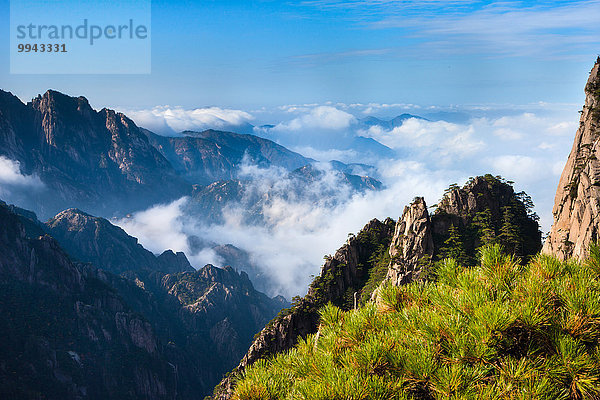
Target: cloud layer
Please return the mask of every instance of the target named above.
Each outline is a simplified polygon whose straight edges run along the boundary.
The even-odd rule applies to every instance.
[[[22,173],[20,167],[20,163],[17,161],[9,159],[3,156],[0,156],[0,196],[7,201],[11,201],[11,198],[16,195],[21,194],[29,190],[38,190],[44,187],[43,183],[37,175],[27,175]]]
[[[284,112],[289,118],[278,124],[281,135],[305,137],[311,129],[320,134],[335,138],[359,135],[370,137],[398,151],[402,156],[395,160],[379,160],[376,165],[385,187],[382,191],[353,194],[325,169],[325,174],[311,185],[302,196],[294,194],[285,172],[279,169],[262,169],[248,165],[242,166],[241,175],[253,182],[247,189],[248,194],[269,199],[258,203],[266,224],[251,223],[242,216],[247,210],[244,202],[225,208],[224,223],[210,225],[185,212],[191,199],[184,198],[168,205],[161,205],[120,223],[129,233],[140,238],[141,243],[157,253],[169,248],[189,253],[194,266],[199,267],[208,262],[218,265],[221,261],[208,246],[201,253],[192,253],[187,238],[195,235],[210,243],[222,244],[230,243],[249,252],[253,263],[261,268],[271,279],[270,294],[281,293],[288,297],[305,292],[311,276],[319,272],[323,256],[332,253],[343,244],[348,234],[357,232],[372,218],[399,217],[404,207],[416,196],[424,196],[429,206],[437,203],[446,187],[451,183],[463,184],[469,177],[489,173],[514,181],[516,191],[524,190],[532,196],[544,230],[548,230],[552,221],[551,211],[557,183],[572,143],[578,116],[574,106],[540,104],[506,109],[490,107],[475,107],[452,110],[472,116],[464,123],[407,119],[403,125],[390,129],[379,127],[363,128],[357,122],[365,109],[374,105],[317,105],[287,106]],[[305,154],[324,158],[342,156],[340,151],[314,149],[309,142],[303,149]]]
[[[242,128],[247,129],[246,125],[250,123],[254,118],[250,113],[240,110],[212,107],[191,109],[185,109],[181,107],[158,106],[148,110],[125,110],[124,112],[134,120],[136,124],[159,134],[164,134],[168,135],[186,130],[201,131],[206,129],[235,130]]]

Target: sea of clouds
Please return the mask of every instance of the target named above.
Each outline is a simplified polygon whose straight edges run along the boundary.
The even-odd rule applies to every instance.
[[[349,233],[355,233],[373,218],[398,217],[415,196],[424,196],[428,205],[434,205],[451,183],[463,184],[469,177],[487,173],[502,176],[514,182],[516,191],[524,190],[532,196],[544,231],[548,231],[552,222],[552,209],[557,183],[570,149],[578,123],[577,106],[568,104],[557,105],[540,103],[521,107],[472,107],[454,108],[420,107],[412,105],[340,104],[285,106],[270,114],[263,111],[245,116],[243,122],[281,118],[278,122],[254,130],[256,134],[267,137],[321,161],[337,159],[347,162],[369,162],[377,167],[384,190],[354,194],[331,174],[325,174],[314,185],[315,193],[325,193],[320,202],[317,196],[300,197],[285,196],[287,183],[284,172],[277,168],[260,169],[246,164],[244,174],[253,182],[249,192],[270,192],[271,200],[262,204],[261,211],[268,223],[250,224],[242,218],[244,204],[228,207],[224,213],[224,222],[216,225],[186,214],[186,204],[192,199],[185,197],[170,204],[158,205],[118,222],[128,233],[139,238],[141,243],[156,253],[168,248],[186,252],[195,267],[210,263],[221,266],[222,260],[208,247],[199,252],[190,248],[188,237],[197,236],[208,242],[219,244],[230,243],[248,252],[253,263],[264,271],[271,281],[269,294],[282,294],[288,297],[305,293],[312,276],[318,274],[325,255],[334,253],[345,241]],[[335,149],[335,143],[357,135],[372,138],[397,151],[397,159],[361,159],[360,151]],[[425,116],[438,115],[457,116],[451,122],[437,118],[423,119],[411,118],[392,130],[378,126],[366,127],[359,122],[367,115],[376,115],[386,120],[401,112]],[[206,127],[204,115],[202,124],[189,126],[189,117],[183,117],[185,129],[200,129]],[[237,124],[243,112],[236,112],[226,123]],[[190,114],[206,115],[191,109]],[[181,126],[170,120],[169,126]],[[217,117],[223,119],[224,113],[219,113]],[[144,127],[143,117],[138,123]]]

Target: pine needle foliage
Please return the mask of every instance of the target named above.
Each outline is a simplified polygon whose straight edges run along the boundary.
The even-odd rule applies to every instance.
[[[400,400],[419,399],[600,399],[600,248],[593,246],[589,260],[582,263],[571,261],[562,262],[548,255],[537,255],[525,267],[501,251],[499,244],[490,244],[480,250],[478,267],[463,268],[453,259],[444,260],[436,272],[436,281],[416,282],[400,287],[389,285],[382,287],[377,303],[368,303],[362,308],[345,312],[330,304],[320,310],[321,322],[318,334],[308,336],[289,352],[256,363],[248,368],[237,384],[234,395],[235,400],[266,399],[396,399]]]

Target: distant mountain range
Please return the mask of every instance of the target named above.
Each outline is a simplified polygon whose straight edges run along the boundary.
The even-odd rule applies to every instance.
[[[235,179],[238,175],[240,166],[244,163],[266,167],[275,166],[293,170],[314,162],[314,161],[289,150],[269,140],[252,135],[210,130],[201,132],[183,131],[179,137],[168,137],[157,135],[147,130],[143,130],[150,142],[174,167],[177,172],[189,182],[197,184],[207,184],[220,180]]]
[[[411,114],[402,114],[388,120],[371,116],[356,120],[344,130],[333,132],[323,135],[308,131],[313,135],[305,139],[306,131],[295,134],[285,132],[285,128],[277,125],[263,125],[255,128],[254,132],[258,135],[276,140],[287,146],[301,149],[307,147],[317,150],[326,151],[338,150],[347,153],[345,162],[354,163],[374,162],[383,159],[396,159],[399,155],[395,150],[388,147],[369,136],[369,129],[376,127],[384,131],[390,131],[412,118],[422,120],[427,119]],[[333,135],[334,139],[327,140],[323,136]]]
[[[385,120],[371,116],[359,120],[360,125],[365,128],[369,128],[374,126],[378,126],[386,130],[391,130],[402,125],[406,120],[414,118],[414,119],[423,120],[427,121],[427,119],[422,117],[410,114],[404,113],[389,120]]]
[[[315,162],[270,140],[251,135],[211,130],[200,132],[185,131],[176,137],[160,136],[139,127],[125,115],[108,109],[94,111],[84,97],[72,97],[50,90],[25,104],[11,93],[0,90],[0,156],[18,163],[21,173],[39,178],[45,187],[37,193],[25,190],[25,194],[19,197],[15,194],[19,188],[15,188],[12,198],[18,198],[20,205],[33,209],[45,218],[67,208],[78,208],[94,214],[104,216],[123,215],[132,211],[146,208],[157,203],[170,201],[192,193],[194,185],[208,185],[216,181],[238,179],[241,166],[247,164],[262,168],[277,167],[292,171]],[[348,182],[360,182],[360,177],[348,179]],[[369,146],[378,146],[366,138]]]

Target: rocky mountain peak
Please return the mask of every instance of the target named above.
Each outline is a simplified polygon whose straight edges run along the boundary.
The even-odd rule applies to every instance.
[[[516,194],[509,183],[498,177],[486,175],[472,178],[462,187],[451,185],[439,203],[433,215],[429,214],[424,198],[416,197],[411,204],[405,207],[403,214],[396,224],[393,237],[389,249],[390,262],[385,280],[397,285],[405,284],[422,277],[432,263],[437,260],[448,257],[458,258],[459,262],[468,264],[476,261],[476,248],[487,242],[499,242],[508,250],[526,259],[537,252],[540,248],[541,238],[536,218],[524,203],[529,201],[524,193]],[[508,237],[508,227],[515,232],[515,237]]]
[[[74,208],[72,208],[61,212],[46,222],[45,229],[73,256],[82,262],[90,262],[99,267],[113,273],[120,274],[127,271],[160,271],[166,273],[173,273],[194,270],[183,253],[175,253],[169,250],[157,257],[139,244],[137,239],[129,235],[121,228],[112,224],[107,219],[93,216]]]
[[[600,56],[591,71],[585,89],[585,103],[581,112],[580,122],[573,145],[560,179],[555,198],[555,204],[553,210],[554,222],[543,249],[544,252],[554,254],[561,259],[572,257],[582,259],[586,257],[590,243],[600,238],[600,162],[598,158],[600,154]]]
[[[424,260],[428,263],[434,255],[434,247],[431,222],[425,201],[423,197],[416,197],[409,206],[406,206],[402,215],[395,227],[394,234],[390,245],[389,252],[391,259],[386,278],[386,280],[391,280],[394,284],[399,285],[418,279],[422,271],[421,264]]]

